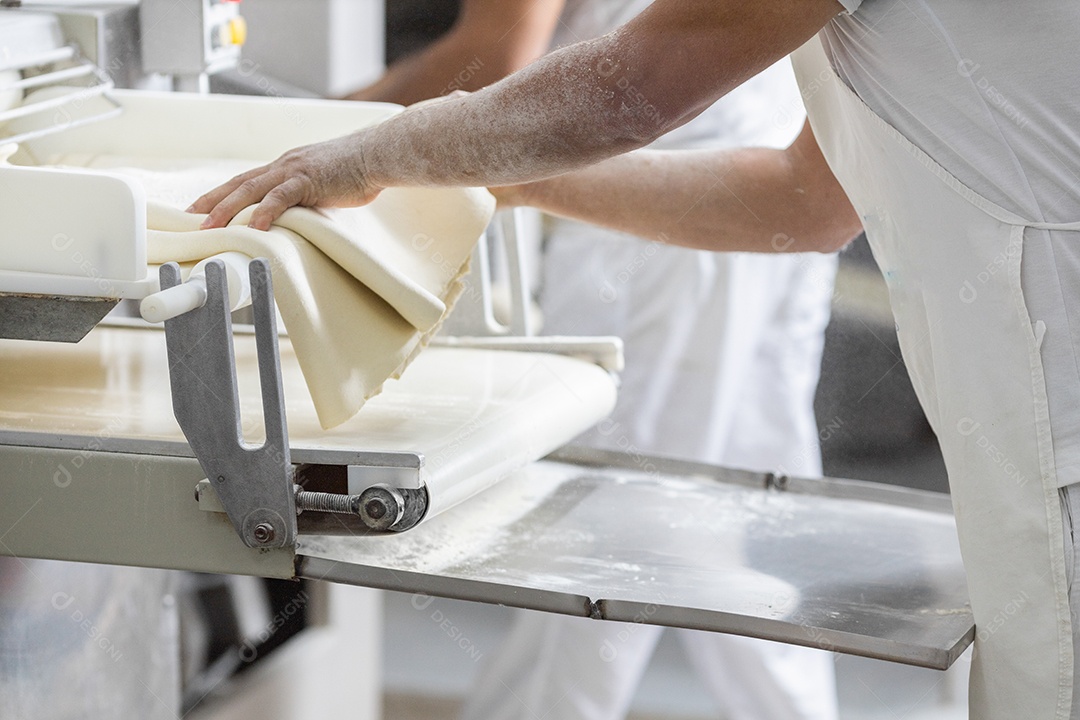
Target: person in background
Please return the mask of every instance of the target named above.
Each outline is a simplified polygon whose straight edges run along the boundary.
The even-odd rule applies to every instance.
[[[820,474],[820,458],[813,404],[836,267],[836,256],[819,254],[775,255],[712,253],[661,244],[570,220],[553,218],[548,223],[542,258],[540,302],[546,335],[616,335],[624,339],[626,363],[617,407],[610,419],[578,441],[597,448],[662,455],[757,470]],[[462,717],[471,720],[556,717],[566,720],[613,720],[623,717],[663,629],[642,624],[625,625],[519,611],[512,630],[469,695]],[[643,11],[652,0],[464,0],[455,26],[428,47],[391,65],[379,81],[350,95],[350,99],[411,104],[457,90],[476,91],[525,66],[552,48],[601,36]],[[825,652],[733,636],[678,630],[679,641],[725,718],[732,720],[830,720],[837,714],[832,655]],[[784,147],[793,140],[804,120],[801,99],[787,60],[770,67],[687,124],[652,144],[661,149]]]

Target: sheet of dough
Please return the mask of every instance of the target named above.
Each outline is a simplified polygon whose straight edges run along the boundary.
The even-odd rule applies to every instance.
[[[241,161],[65,156],[51,159],[51,164],[102,169],[138,178],[146,189],[148,201],[148,262],[192,262],[227,250],[270,259],[278,308],[288,330],[321,424],[329,429],[351,418],[388,378],[397,378],[433,334],[460,294],[471,251],[494,213],[494,198],[480,189],[395,189],[384,191],[377,200],[365,208],[322,210],[292,208],[267,233],[246,228],[253,207],[241,213],[227,229],[198,230],[204,216],[183,212],[203,192],[252,166]]]

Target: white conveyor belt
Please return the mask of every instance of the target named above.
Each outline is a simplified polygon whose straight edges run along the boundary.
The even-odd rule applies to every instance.
[[[420,355],[400,380],[392,381],[351,420],[329,431],[321,429],[287,337],[281,340],[282,371],[292,455],[294,462],[346,466],[361,452],[404,452],[421,454],[420,480],[429,492],[428,518],[482,491],[515,470],[555,450],[606,416],[615,404],[615,380],[601,368],[584,361],[548,354],[433,347]],[[155,329],[98,327],[77,345],[0,340],[0,445],[186,457],[192,454],[173,417],[164,333]],[[237,335],[235,347],[245,439],[258,443],[263,435],[254,336]]]

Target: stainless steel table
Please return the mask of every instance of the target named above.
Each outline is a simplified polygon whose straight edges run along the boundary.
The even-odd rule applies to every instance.
[[[659,459],[566,450],[554,460],[536,464],[402,537],[373,535],[336,517],[301,524],[298,573],[306,577],[596,618],[734,633],[939,669],[948,668],[973,639],[974,630],[952,516],[946,496],[851,481],[791,479]]]

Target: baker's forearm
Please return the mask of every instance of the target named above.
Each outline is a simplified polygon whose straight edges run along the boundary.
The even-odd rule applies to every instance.
[[[808,128],[788,150],[763,149],[715,150],[662,152],[643,151],[622,156],[573,173],[515,188],[494,189],[503,204],[528,204],[551,213],[674,244],[707,250],[768,252],[831,251],[847,243],[860,229],[859,219],[819,153]]]
[[[445,95],[456,90],[475,91],[499,80],[518,69],[533,58],[528,58],[523,61],[506,49],[488,47],[478,47],[480,38],[475,41],[463,31],[456,31],[434,43],[423,51],[394,63],[380,79],[368,87],[351,94],[347,99],[353,100],[387,102],[409,105],[424,100]]]
[[[289,151],[274,162],[238,176],[200,197],[191,210],[209,213],[203,227],[219,227],[229,223],[242,208],[259,203],[251,219],[252,228],[265,229],[288,207],[360,205],[372,201],[383,188],[401,186],[507,185],[543,179],[580,168],[645,145],[696,116],[718,98],[801,45],[842,8],[837,0],[656,0],[642,14],[610,35],[550,54],[511,77],[470,96],[416,108],[361,133]]]
[[[497,185],[533,180],[576,169],[642,146],[693,118],[716,99],[798,46],[840,8],[834,1],[787,0],[768,4],[713,0],[672,0],[656,3],[636,19],[614,33],[552,53],[509,78],[471,96],[402,115],[370,131],[364,142],[365,175],[377,186],[424,185]]]
[[[433,186],[506,184],[558,174],[646,145],[674,123],[661,119],[650,106],[624,107],[617,96],[616,80],[591,70],[607,55],[611,40],[606,38],[553,53],[508,79],[469,96],[411,110],[378,126],[363,136],[365,176],[378,186],[428,185]],[[550,82],[553,75],[559,78],[559,83]]]
[[[491,84],[527,65],[548,51],[554,31],[564,6],[564,0],[462,0],[458,18],[450,31],[423,49],[391,65],[383,77],[372,85],[353,94],[347,99],[391,102],[407,105],[460,90],[472,92]]]
[[[440,44],[432,46],[425,51],[396,62],[381,78],[371,85],[349,95],[344,99],[362,101],[386,102],[408,105],[430,98],[441,96],[452,90],[460,89],[469,90],[473,88],[450,87],[453,75],[444,71],[449,67],[457,67],[458,57],[452,46]]]

